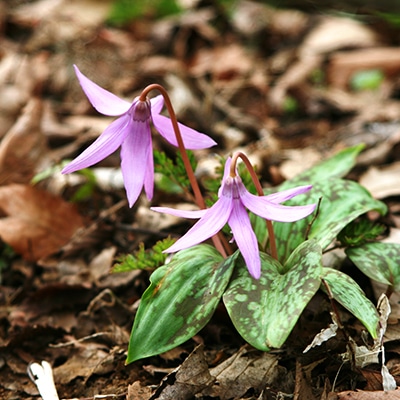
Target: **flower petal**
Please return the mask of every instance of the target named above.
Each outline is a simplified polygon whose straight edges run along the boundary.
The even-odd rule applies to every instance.
[[[160,115],[164,102],[162,96],[158,96],[151,99],[152,117],[153,123],[156,129],[168,142],[177,147],[178,145],[174,130],[170,119],[164,116]],[[211,147],[217,144],[215,141],[206,135],[184,125],[178,122],[178,124],[182,137],[185,148],[191,150],[202,149]]]
[[[232,161],[231,157],[228,157],[226,160],[224,168],[224,171],[221,185],[218,191],[218,197],[221,197],[223,192],[226,185],[226,181],[230,174],[230,170],[231,162]]]
[[[261,274],[261,264],[257,239],[251,225],[249,217],[244,207],[239,199],[233,199],[233,206],[231,214],[228,220],[229,225],[232,230],[233,235],[239,249],[244,259],[250,275],[256,279],[259,279]]]
[[[223,197],[216,202],[211,208],[207,209],[207,211],[199,221],[182,237],[164,252],[172,253],[196,245],[213,236],[222,229],[228,220],[232,207],[232,199],[227,197]]]
[[[152,148],[151,148],[148,154],[148,160],[146,165],[147,165],[144,182],[144,189],[147,197],[150,201],[153,197],[154,189],[154,159],[153,155]]]
[[[127,112],[132,104],[120,98],[108,91],[102,88],[93,82],[80,72],[80,71],[76,65],[74,65],[75,72],[77,76],[81,86],[86,95],[93,106],[97,111],[105,115],[114,116],[118,116],[123,114]]]
[[[85,150],[62,170],[62,174],[70,173],[85,168],[89,167],[104,159],[119,148],[126,136],[126,128],[129,123],[129,116],[122,116],[111,123],[97,139]]]
[[[164,104],[164,99],[162,95],[158,95],[153,98],[150,99],[152,114],[156,114],[156,115],[160,114],[163,108]]]
[[[184,218],[193,219],[203,218],[204,214],[208,211],[208,209],[200,210],[181,210],[165,207],[150,207],[150,209],[157,212],[164,213]]]
[[[178,123],[179,128],[181,133],[183,142],[186,149],[193,150],[208,148],[213,146],[217,144],[215,141],[206,135],[199,132],[180,123]],[[173,129],[171,120],[165,116],[159,115],[152,115],[153,123],[158,132],[170,143],[178,148],[178,145],[175,134]]]
[[[245,193],[241,193],[241,199],[244,206],[254,213],[266,219],[283,222],[292,222],[303,218],[311,214],[315,209],[316,205],[314,204],[302,206],[286,206],[269,202],[265,196],[255,196],[246,191]]]
[[[264,197],[270,202],[276,204],[281,203],[303,193],[307,192],[312,189],[312,185],[308,185],[304,186],[301,186],[274,193],[266,196]]]
[[[139,196],[144,185],[146,174],[154,174],[153,170],[150,171],[148,166],[149,154],[152,150],[151,132],[150,129],[149,121],[135,121],[131,119],[127,128],[128,133],[124,141],[121,146],[121,167],[128,199],[129,205],[131,208]]]

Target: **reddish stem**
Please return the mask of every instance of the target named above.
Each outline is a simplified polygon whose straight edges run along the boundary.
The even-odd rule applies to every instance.
[[[174,110],[168,94],[165,88],[158,84],[151,84],[143,90],[139,98],[140,101],[146,101],[148,93],[153,90],[159,91],[163,97],[170,117],[180,153],[191,185],[196,202],[200,209],[205,209],[206,205],[196,178],[184,145],[175,112]],[[220,236],[216,235],[212,237],[213,244],[219,252],[226,258],[227,254],[221,240]]]

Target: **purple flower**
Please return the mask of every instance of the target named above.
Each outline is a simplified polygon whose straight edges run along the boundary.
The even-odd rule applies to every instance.
[[[165,101],[161,95],[146,101],[141,101],[138,96],[130,103],[118,97],[94,83],[81,73],[78,68],[74,66],[77,77],[84,92],[95,109],[102,114],[110,116],[118,116],[120,117],[111,123],[93,144],[92,144],[61,171],[65,174],[73,172],[93,165],[105,158],[121,147],[121,168],[129,204],[131,208],[139,196],[143,187],[149,200],[153,197],[154,171],[150,122],[151,120],[157,131],[169,142],[174,146],[178,146],[170,118],[160,115]],[[201,149],[211,147],[217,143],[207,136],[181,124],[178,124],[181,132],[183,141],[186,149]]]
[[[256,236],[252,228],[246,208],[255,214],[272,221],[291,222],[304,218],[313,212],[316,206],[315,204],[300,206],[286,206],[278,204],[295,196],[309,191],[313,186],[302,186],[265,196],[256,196],[247,191],[239,176],[233,177],[229,175],[231,160],[229,157],[225,165],[224,175],[218,195],[220,199],[210,208],[205,210],[189,211],[182,211],[164,207],[152,207],[152,210],[186,218],[201,218],[198,222],[182,237],[165,251],[171,253],[196,245],[218,233],[227,222],[230,227],[235,240],[250,273],[254,278],[259,279],[261,272],[261,264]]]

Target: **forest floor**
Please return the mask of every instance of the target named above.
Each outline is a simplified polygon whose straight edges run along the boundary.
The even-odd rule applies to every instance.
[[[400,399],[400,391],[383,392],[379,365],[353,368],[341,358],[348,344],[342,334],[307,353],[302,353],[313,337],[329,324],[329,303],[322,292],[315,295],[282,348],[265,353],[254,349],[239,336],[221,305],[207,326],[192,339],[170,351],[125,365],[130,332],[140,298],[149,283],[150,269],[110,274],[119,257],[136,251],[142,242],[147,249],[168,235],[184,234],[190,224],[182,219],[164,219],[149,210],[149,205],[184,204],[188,199],[157,184],[151,203],[143,195],[133,208],[129,208],[120,174],[119,150],[84,174],[61,175],[61,162],[77,157],[113,120],[96,112],[87,100],[74,73],[74,63],[92,81],[121,97],[132,99],[151,83],[159,83],[167,89],[180,122],[212,137],[219,146],[195,152],[199,176],[213,175],[220,156],[226,157],[239,149],[250,157],[264,186],[274,187],[345,148],[363,143],[365,147],[348,177],[361,183],[378,199],[386,203],[390,212],[383,219],[392,240],[400,244],[400,28],[386,15],[358,8],[351,13],[317,8],[313,12],[294,9],[276,9],[262,3],[240,0],[236,2],[196,2],[173,16],[158,16],[159,9],[144,9],[142,17],[124,21],[124,10],[116,12],[112,0],[34,0],[0,1],[0,399],[38,399],[38,390],[26,372],[31,362],[50,362],[59,396],[63,399],[265,399]],[[400,384],[400,299],[395,292],[391,298],[392,311],[385,339],[386,363],[391,373]],[[357,281],[375,305],[382,289],[347,262],[347,272]],[[355,338],[360,339],[363,325],[343,309],[343,322]],[[154,134],[154,147],[171,155],[174,149]],[[190,375],[192,370],[201,364],[209,381]]]

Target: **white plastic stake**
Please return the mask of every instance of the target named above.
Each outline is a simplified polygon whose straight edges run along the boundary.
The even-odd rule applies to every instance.
[[[59,400],[56,388],[54,382],[52,369],[50,364],[46,361],[42,361],[41,365],[37,363],[33,363],[29,365],[27,371],[28,375],[33,382],[37,387],[40,394],[43,400]]]

